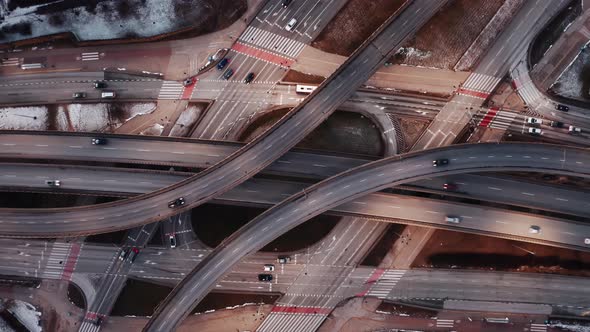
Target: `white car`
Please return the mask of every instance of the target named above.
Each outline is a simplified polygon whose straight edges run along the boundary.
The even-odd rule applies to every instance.
[[[541,129],[535,128],[530,127],[529,129],[528,127],[528,133],[532,135],[541,135],[542,132]]]
[[[529,233],[534,234],[539,234],[541,230],[541,228],[540,227],[535,225],[531,225],[529,229]]]
[[[170,248],[175,248],[176,246],[176,239],[174,234],[170,234],[172,235],[169,235]]]
[[[577,134],[582,132],[581,128],[570,125],[568,129],[568,132],[571,134]]]
[[[460,223],[460,219],[459,217],[447,216],[446,218],[445,216],[445,221],[451,223],[456,223],[456,224]]]
[[[294,18],[292,18],[285,27],[285,30],[288,31],[292,31],[296,24],[297,24],[297,20]]]
[[[526,120],[527,123],[532,124],[536,124],[540,125],[542,124],[542,120],[537,118],[531,117],[527,117]]]
[[[589,245],[590,245],[590,238],[585,238],[584,240],[584,244]]]
[[[47,185],[51,187],[60,187],[61,185],[61,184],[60,180],[47,180],[45,181],[46,185]]]
[[[271,272],[275,270],[275,266],[272,264],[265,264],[264,267],[264,271],[267,272]]]

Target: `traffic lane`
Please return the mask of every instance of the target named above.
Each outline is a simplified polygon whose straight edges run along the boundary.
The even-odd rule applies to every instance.
[[[554,305],[577,305],[588,306],[588,281],[583,278],[555,276],[546,274],[508,273],[499,272],[495,273],[455,270],[429,270],[416,269],[407,270],[387,298],[393,299],[406,296],[412,298],[464,299],[509,302],[519,302],[538,303]]]
[[[516,63],[527,50],[529,44],[536,35],[554,15],[566,4],[565,0],[547,2],[547,1],[536,0],[526,2],[517,12],[508,25],[500,34],[496,40],[504,42],[495,42],[480,61],[477,70],[478,73],[497,77],[504,76],[507,71]]]
[[[172,292],[165,300],[164,304],[156,314],[157,320],[149,326],[158,326],[162,320],[177,320],[185,316],[166,304],[173,300],[183,311],[197,304],[214,286],[215,281],[227,272],[229,266],[233,266],[242,257],[258,250],[282,234],[311,218],[343,202],[392,185],[400,184],[428,176],[433,172],[442,174],[456,172],[460,169],[482,170],[493,171],[495,166],[505,169],[509,167],[527,168],[531,166],[531,156],[539,157],[537,167],[560,172],[577,170],[582,176],[589,177],[588,169],[580,165],[590,163],[590,156],[582,150],[572,150],[567,159],[562,160],[564,154],[567,149],[554,146],[543,148],[543,145],[503,144],[478,144],[474,146],[467,145],[453,146],[457,151],[449,152],[447,147],[431,151],[425,156],[421,153],[415,153],[406,158],[393,157],[372,163],[324,181],[312,187],[305,195],[301,194],[295,195],[263,213],[226,239],[191,272]],[[452,158],[450,165],[443,170],[433,170],[432,160],[446,157],[451,153],[462,158]],[[528,236],[528,230],[518,230],[518,235],[524,239]],[[566,239],[553,235],[552,242]],[[590,231],[586,230],[583,236],[590,236]],[[545,233],[541,233],[541,238],[546,237]]]

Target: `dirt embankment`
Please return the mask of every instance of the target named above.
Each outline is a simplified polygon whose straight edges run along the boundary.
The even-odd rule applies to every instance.
[[[362,43],[366,39],[384,22],[398,9],[399,9],[406,0],[349,0],[336,16],[326,27],[316,39],[312,42],[312,46],[324,51],[345,56],[351,55]]]
[[[457,268],[478,269],[520,272],[553,273],[554,274],[580,276],[590,276],[590,253],[497,238],[443,230],[437,230],[413,263],[412,267]]]
[[[404,48],[404,52],[395,57],[395,62],[400,63],[447,69],[452,69],[504,2],[504,0],[456,0],[450,2],[419,30],[415,37]]]

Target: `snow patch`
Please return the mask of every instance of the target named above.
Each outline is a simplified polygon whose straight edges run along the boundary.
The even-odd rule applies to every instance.
[[[562,323],[558,323],[556,324],[552,324],[549,326],[559,328],[563,330],[577,332],[590,332],[590,326],[578,325],[566,324]]]
[[[33,106],[31,107],[16,107],[0,108],[0,129],[19,130],[47,130],[47,107],[43,106]]]
[[[159,136],[162,134],[164,127],[164,126],[158,123],[157,123],[147,128],[140,132],[140,135],[155,136]]]
[[[411,47],[402,47],[395,53],[404,56],[407,60],[407,58],[424,59],[428,58],[433,54],[429,51],[424,51]]]
[[[37,311],[35,307],[29,303],[18,300],[14,300],[14,305],[10,309],[13,313],[19,320],[29,331],[34,332],[41,332],[40,320],[41,312]]]
[[[186,137],[198,119],[203,107],[193,105],[186,108],[181,114],[170,132],[169,136],[180,137]]]

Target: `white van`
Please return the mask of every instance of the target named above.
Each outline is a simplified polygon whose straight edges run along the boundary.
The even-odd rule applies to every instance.
[[[105,91],[101,92],[101,98],[106,99],[116,98],[115,97],[115,92],[109,91]]]
[[[297,24],[297,20],[294,18],[292,18],[285,27],[285,30],[288,31],[292,31],[292,30],[295,26]]]
[[[445,220],[446,222],[451,223],[456,223],[456,224],[460,223],[460,219],[459,217],[447,216],[446,215]]]

